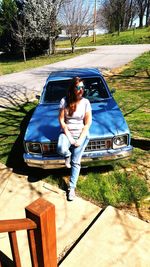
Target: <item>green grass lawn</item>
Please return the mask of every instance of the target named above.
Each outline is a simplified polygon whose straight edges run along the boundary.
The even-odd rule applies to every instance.
[[[149,44],[150,42],[150,27],[147,28],[139,29],[134,30],[136,31],[130,30],[123,32],[122,31],[118,37],[118,33],[97,35],[96,39],[96,43],[93,43],[93,36],[89,37],[83,37],[80,39],[79,40],[76,46],[79,47],[85,46],[89,46],[98,45],[96,46],[103,45],[110,45],[129,44]],[[70,47],[70,41],[68,40],[64,40],[66,41],[57,41],[56,43],[57,47]]]
[[[119,73],[106,78],[110,88],[115,88],[116,90],[114,97],[118,103],[127,121],[133,137],[138,138],[150,138],[150,128],[149,124],[150,120],[150,51],[142,55],[134,60],[134,61],[130,63]]]
[[[11,59],[11,61],[9,58],[5,58],[2,54],[0,57],[0,75],[8,74],[16,72],[19,72],[24,70],[38,67],[54,63],[74,57],[82,54],[87,53],[94,50],[95,49],[88,48],[90,49],[80,49],[76,51],[72,55],[71,51],[57,51],[55,55],[47,56],[41,56],[33,58],[27,59],[26,63],[24,63],[24,61],[20,59],[16,60]]]
[[[139,217],[142,218],[150,219],[150,213],[149,211],[150,201],[147,197],[149,196],[149,189],[150,185],[147,183],[146,176],[150,160],[149,150],[142,149],[137,146],[134,150],[133,154],[130,159],[115,162],[110,166],[88,169],[82,169],[79,179],[77,189],[77,194],[103,207],[110,205],[123,208],[134,208]],[[148,74],[145,70],[150,66],[150,53],[145,53],[128,65],[120,72],[106,77],[110,88],[116,88],[116,92],[114,96],[118,103],[127,121],[132,134],[132,138],[138,140],[144,139],[150,141],[149,129],[150,113],[150,107],[148,101],[150,100],[149,85],[149,78]],[[0,161],[9,167],[13,168],[16,173],[22,173],[40,179],[46,179],[48,182],[56,184],[63,189],[69,178],[69,170],[60,171],[58,170],[49,171],[32,168],[28,168],[23,162],[22,153],[23,155],[23,137],[30,117],[37,103],[38,102],[30,103],[29,102],[22,105],[18,104],[12,108],[8,108],[1,111],[0,122],[0,139],[1,143],[0,150]]]

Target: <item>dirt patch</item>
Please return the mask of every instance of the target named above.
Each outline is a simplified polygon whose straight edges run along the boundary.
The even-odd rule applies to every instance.
[[[143,203],[141,207],[138,207],[138,208],[133,205],[130,207],[124,207],[120,209],[122,209],[131,215],[137,217],[142,220],[147,222],[150,223],[150,200],[148,206],[146,204],[144,205]]]

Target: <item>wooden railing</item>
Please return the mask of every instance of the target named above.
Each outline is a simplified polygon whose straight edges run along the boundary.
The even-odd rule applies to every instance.
[[[8,260],[8,257],[0,257],[0,267],[6,266],[10,266],[10,262],[12,262],[12,266],[17,267],[21,267],[21,263],[18,246],[16,231],[23,230],[27,230],[28,240],[29,244],[29,248],[31,259],[32,267],[57,267],[56,239],[56,235],[55,216],[55,206],[47,201],[41,198],[39,198],[31,204],[25,208],[26,215],[26,219],[2,220],[0,222],[0,233],[4,232],[8,232],[12,254],[13,262]],[[27,265],[22,267],[28,267]],[[5,254],[1,253],[5,256]]]

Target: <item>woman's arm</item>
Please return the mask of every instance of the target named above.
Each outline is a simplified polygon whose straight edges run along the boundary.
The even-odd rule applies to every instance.
[[[61,127],[68,138],[71,144],[75,144],[75,141],[70,132],[68,129],[67,124],[65,122],[65,116],[64,109],[60,109],[59,116],[59,120]]]
[[[87,112],[85,113],[84,122],[84,126],[82,131],[78,140],[76,141],[75,146],[80,146],[82,142],[83,138],[85,138],[92,122],[92,115],[90,110],[89,112]]]

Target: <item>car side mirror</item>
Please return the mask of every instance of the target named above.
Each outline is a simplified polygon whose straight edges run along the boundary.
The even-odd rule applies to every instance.
[[[38,99],[40,99],[40,95],[36,95],[36,99],[40,100]]]
[[[116,89],[114,88],[110,90],[111,94],[114,94],[116,91]]]

